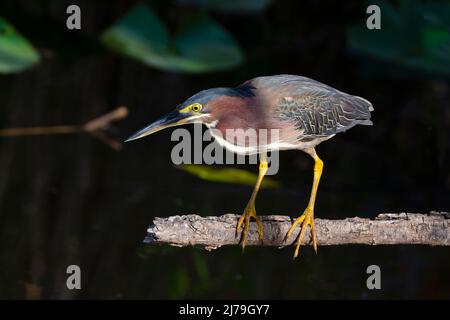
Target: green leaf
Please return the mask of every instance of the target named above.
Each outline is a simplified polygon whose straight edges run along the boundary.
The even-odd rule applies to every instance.
[[[117,52],[135,59],[147,65],[165,70],[196,73],[201,72],[208,72],[232,68],[240,64],[243,59],[242,52],[230,34],[206,16],[197,16],[185,27],[183,31],[171,38],[163,24],[150,8],[141,4],[137,4],[121,19],[103,33],[102,40],[105,44]]]
[[[261,11],[267,7],[270,4],[271,0],[212,0],[178,0],[177,2],[180,4],[190,4],[202,7],[213,10],[225,12],[240,13],[252,13]]]
[[[0,16],[0,73],[12,73],[19,72],[30,67],[38,62],[40,58],[38,53],[29,42],[16,31],[13,26]]]
[[[198,177],[204,180],[216,182],[229,183],[248,185],[255,185],[258,175],[245,170],[238,169],[234,168],[226,168],[218,169],[210,166],[204,165],[200,165],[184,164],[177,167],[182,170]],[[271,188],[280,186],[278,182],[268,177],[265,177],[262,182],[261,187],[266,188]]]
[[[174,46],[184,61],[183,65],[187,68],[197,72],[226,69],[238,65],[242,62],[242,53],[235,41],[225,30],[211,20],[206,16],[198,16],[196,19],[174,38]]]

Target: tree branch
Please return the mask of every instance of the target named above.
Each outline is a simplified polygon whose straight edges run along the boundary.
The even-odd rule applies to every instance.
[[[432,212],[428,214],[415,214],[411,213],[389,214],[380,214],[374,220],[356,217],[337,220],[315,219],[318,245],[366,244],[373,245],[416,244],[438,246],[450,246],[450,213],[440,212]],[[209,250],[218,248],[225,245],[235,245],[239,244],[240,236],[235,236],[235,229],[239,216],[232,213],[217,217],[216,216],[204,217],[194,215],[174,216],[166,218],[155,218],[152,225],[148,229],[144,243],[155,244],[167,244],[175,246],[188,246],[192,245],[204,247]],[[285,242],[285,236],[293,220],[287,216],[273,216],[260,216],[264,226],[264,234],[263,245],[283,247],[292,244],[298,235],[299,227],[290,238]],[[257,233],[256,223],[252,221],[249,230],[248,245],[259,245]],[[302,244],[310,244],[309,229]]]

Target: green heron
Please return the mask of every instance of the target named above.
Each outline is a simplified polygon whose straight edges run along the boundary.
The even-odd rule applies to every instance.
[[[272,151],[294,149],[304,151],[314,159],[314,175],[311,194],[308,205],[303,214],[294,221],[287,234],[286,239],[292,235],[297,225],[302,224],[297,240],[294,258],[298,255],[299,247],[309,226],[314,249],[317,253],[317,244],[314,223],[314,209],[317,191],[324,164],[315,151],[315,147],[320,143],[331,138],[337,133],[345,131],[358,124],[371,126],[370,115],[373,108],[370,102],[360,97],[347,94],[317,81],[304,77],[293,75],[277,75],[275,76],[265,76],[252,79],[235,88],[215,88],[204,90],[194,95],[179,105],[171,112],[129,137],[126,141],[142,138],[165,128],[191,123],[201,123],[207,126],[218,142],[232,152],[249,154],[251,149],[260,155],[259,174],[251,197],[236,226],[237,234],[242,228],[241,245],[244,250],[247,241],[250,219],[253,218],[257,222],[259,239],[263,239],[263,226],[255,211],[255,200],[262,181],[268,169],[266,153]],[[226,131],[230,129],[278,130],[279,134],[268,139],[265,144],[245,140],[245,149],[233,139],[228,141]]]

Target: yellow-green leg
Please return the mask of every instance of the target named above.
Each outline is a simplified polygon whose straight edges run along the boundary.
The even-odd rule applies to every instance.
[[[304,238],[307,227],[310,226],[311,234],[312,241],[314,249],[317,254],[317,245],[315,229],[314,224],[314,209],[316,196],[319,183],[323,169],[323,162],[318,156],[314,148],[306,150],[305,151],[312,156],[315,162],[314,167],[314,176],[312,189],[309,202],[307,207],[302,215],[296,219],[290,228],[287,234],[286,238],[290,237],[294,231],[297,225],[301,223],[301,229],[299,235],[297,239],[297,243],[294,255],[294,259],[298,256],[299,248]]]
[[[243,228],[241,242],[242,249],[244,250],[247,242],[250,219],[252,218],[256,221],[258,228],[258,232],[259,240],[262,241],[263,239],[263,227],[262,223],[256,214],[255,205],[255,200],[261,184],[264,177],[268,169],[268,164],[265,156],[261,156],[259,167],[259,174],[253,192],[249,201],[244,211],[237,224],[236,231],[237,234],[240,230],[243,225]]]

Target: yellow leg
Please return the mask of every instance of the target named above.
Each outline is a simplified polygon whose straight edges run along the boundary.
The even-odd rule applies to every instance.
[[[268,164],[265,156],[262,156],[259,167],[259,173],[258,178],[256,183],[251,197],[244,211],[237,224],[236,231],[237,234],[240,230],[243,225],[241,244],[243,251],[244,251],[247,242],[250,219],[253,217],[257,224],[258,228],[258,233],[259,239],[262,243],[263,237],[263,226],[261,221],[256,215],[255,204],[255,200],[260,187],[262,181],[268,169]]]
[[[314,149],[310,149],[305,152],[310,154],[313,158],[315,162],[314,169],[314,177],[312,189],[309,202],[307,207],[302,215],[294,221],[287,234],[286,238],[290,237],[294,231],[297,225],[301,223],[301,229],[297,241],[296,250],[295,248],[294,258],[298,257],[299,248],[304,238],[307,227],[310,226],[311,234],[312,241],[314,249],[317,254],[317,246],[316,235],[314,225],[314,209],[316,196],[319,183],[323,169],[323,163],[316,153]]]

